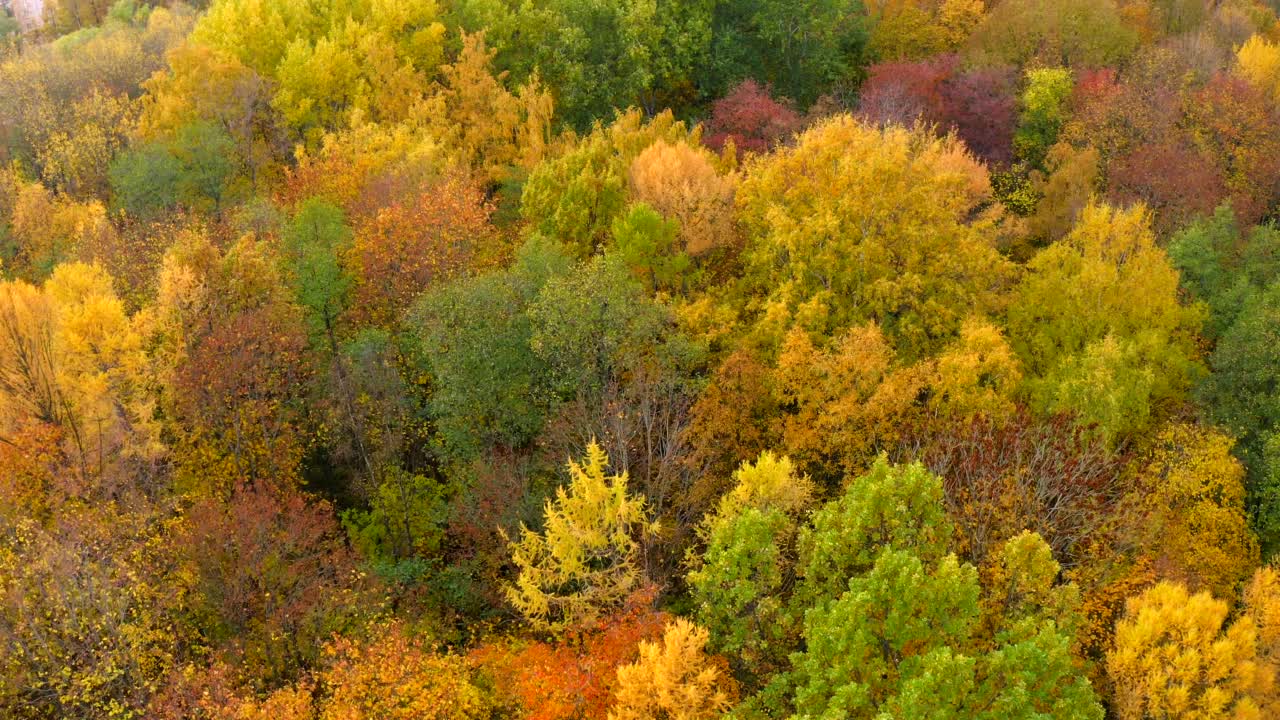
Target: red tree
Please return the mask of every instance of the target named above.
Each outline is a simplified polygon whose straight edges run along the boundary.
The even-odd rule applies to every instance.
[[[742,82],[724,97],[714,103],[711,117],[707,124],[707,136],[704,143],[717,152],[722,149],[726,141],[731,139],[738,150],[759,153],[765,152],[784,141],[801,128],[802,120],[786,100],[780,101],[772,97],[767,87],[749,79]]]

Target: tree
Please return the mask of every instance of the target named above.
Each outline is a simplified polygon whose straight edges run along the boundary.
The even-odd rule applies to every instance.
[[[346,637],[340,638],[326,647],[326,654],[330,659],[320,676],[320,685],[326,691],[318,715],[321,720],[345,720],[352,718],[374,716],[391,720],[480,720],[491,716],[493,701],[473,679],[471,663],[462,657],[435,651],[422,640],[411,635],[401,623],[393,622],[376,630],[370,641],[362,643]]]
[[[797,475],[791,460],[764,452],[755,463],[745,462],[734,474],[734,485],[702,523],[700,533],[707,545],[701,556],[695,556],[687,577],[695,607],[695,618],[710,634],[711,647],[724,655],[748,690],[755,690],[771,676],[786,667],[786,653],[796,642],[797,625],[786,609],[786,590],[794,581],[795,542],[800,517],[811,501],[813,488],[807,477]]]
[[[450,174],[426,185],[406,198],[382,207],[369,219],[356,227],[351,247],[337,249],[354,277],[352,313],[360,324],[386,328],[397,328],[403,315],[418,296],[434,285],[441,284],[471,269],[498,239],[489,219],[492,210],[479,187],[460,175]]]
[[[1182,582],[1194,591],[1204,589],[1219,597],[1232,597],[1258,562],[1257,541],[1250,528],[1245,512],[1244,470],[1230,454],[1232,439],[1220,433],[1187,425],[1175,425],[1164,430],[1156,436],[1152,449],[1140,463],[1133,495],[1145,512],[1142,524],[1144,538],[1143,547],[1163,560],[1162,575]]]
[[[111,278],[98,266],[73,263],[58,266],[40,289],[21,281],[0,282],[0,376],[0,409],[5,410],[0,426],[6,434],[13,424],[29,419],[61,427],[81,473],[98,474],[121,456],[156,458],[162,453],[145,377],[149,365],[141,333],[113,290]]]
[[[877,325],[870,324],[843,332],[828,350],[817,349],[807,335],[797,328],[789,332],[780,351],[775,377],[779,401],[795,411],[776,418],[782,442],[788,453],[812,469],[837,468],[848,473],[860,467],[880,451],[892,445],[900,428],[914,411],[917,397],[927,385],[928,377],[917,367],[902,367]]]
[[[1227,603],[1213,598],[1207,591],[1191,595],[1185,587],[1165,580],[1128,601],[1124,618],[1117,624],[1114,650],[1107,654],[1107,672],[1115,686],[1115,704],[1118,717],[1124,720],[1153,717],[1186,719],[1211,718],[1252,718],[1261,716],[1252,693],[1264,679],[1256,660],[1255,632],[1250,623],[1237,622],[1223,628],[1229,610]]]
[[[644,150],[660,140],[676,144],[697,144],[698,132],[689,130],[667,110],[647,122],[640,112],[634,109],[621,114],[608,126],[597,122],[590,134],[561,156],[538,165],[525,184],[521,200],[521,214],[544,236],[569,245],[578,257],[586,257],[604,242],[615,219],[625,211],[627,175],[633,161]]]
[[[752,0],[748,2],[715,5],[711,22],[711,46],[707,65],[702,73],[714,93],[724,92],[739,81],[749,78],[777,89],[780,94],[806,106],[825,93],[842,89],[841,82],[857,75],[863,62],[867,33],[863,3],[858,0],[805,0],[801,2],[774,0]]]
[[[320,661],[324,644],[333,632],[351,627],[370,606],[364,606],[356,565],[327,503],[309,501],[300,491],[264,482],[239,485],[226,501],[208,497],[193,504],[174,546],[180,549],[182,570],[192,578],[197,594],[191,599],[202,630],[220,652],[243,667],[246,678],[257,690],[272,689],[297,678]]]
[[[637,662],[617,667],[618,683],[615,703],[609,714],[609,720],[647,720],[653,718],[670,718],[674,720],[711,720],[719,717],[731,704],[731,694],[725,690],[726,680],[722,672],[703,651],[709,637],[706,631],[681,618],[667,625],[660,642],[641,641]]]
[[[631,197],[650,206],[667,219],[676,223],[683,251],[695,257],[719,250],[730,248],[737,244],[734,224],[733,201],[737,180],[735,175],[724,175],[717,169],[715,157],[705,150],[687,145],[658,141],[639,154],[630,166],[628,178]]]
[[[1129,56],[1138,44],[1136,33],[1120,17],[1120,4],[1113,0],[1008,0],[994,5],[975,31],[970,45],[972,53],[978,61],[1016,64],[1022,66],[1034,65],[1037,60],[1044,64],[1074,67],[1102,67],[1115,65]]]
[[[1058,135],[1065,121],[1073,86],[1071,72],[1064,68],[1044,68],[1028,71],[1026,75],[1026,86],[1020,98],[1020,115],[1018,127],[1013,138],[1014,149],[1019,158],[1033,167],[1041,167],[1049,150],[1057,141]]]
[[[932,139],[921,130],[878,129],[841,115],[806,132],[795,147],[765,158],[750,168],[737,194],[742,223],[747,232],[746,285],[756,294],[746,300],[760,337],[776,347],[793,325],[825,337],[866,322],[877,322],[905,362],[917,359],[955,336],[965,316],[994,309],[1010,269],[989,240],[991,220],[977,211],[990,193],[986,172],[955,139]]]
[[[793,656],[797,717],[913,717],[926,715],[951,718],[1041,717],[1102,718],[1102,710],[1087,680],[1078,674],[1070,652],[1072,607],[1061,608],[1057,597],[1069,598],[1074,590],[1052,587],[1058,570],[1042,540],[1032,535],[1017,538],[1005,549],[1004,576],[1022,590],[1004,596],[1018,601],[1000,604],[994,647],[987,647],[978,633],[980,589],[976,570],[947,552],[951,529],[942,512],[940,480],[918,464],[894,467],[881,458],[867,474],[852,481],[843,495],[820,509],[800,539],[800,580],[794,600],[803,613],[804,649]],[[1005,588],[992,587],[992,597],[998,598]]]
[[[1196,335],[1203,317],[1199,308],[1179,303],[1177,273],[1155,241],[1144,207],[1119,210],[1094,203],[1084,209],[1074,229],[1066,237],[1037,254],[1028,265],[1028,272],[1009,311],[1010,338],[1026,369],[1028,393],[1033,407],[1040,412],[1075,412],[1085,424],[1095,424],[1102,435],[1114,440],[1144,428],[1161,415],[1162,406],[1182,399],[1197,368]]]
[[[671,289],[679,289],[685,285],[690,266],[690,260],[687,254],[677,249],[678,244],[676,238],[679,226],[674,222],[666,219],[647,204],[637,202],[627,213],[616,220],[612,226],[613,243],[619,257],[649,292]]]
[[[548,500],[544,508],[544,530],[540,533],[522,525],[519,539],[511,543],[512,559],[519,571],[515,584],[507,588],[507,598],[534,626],[544,630],[556,630],[587,625],[611,607],[617,607],[640,583],[637,536],[648,532],[643,499],[628,495],[627,474],[605,476],[608,459],[598,445],[592,443],[582,464],[569,461],[570,483],[557,489],[554,500]]]
[[[1269,96],[1274,101],[1280,101],[1280,46],[1259,35],[1254,35],[1236,51],[1236,71],[1262,92]]]
[[[706,145],[711,149],[721,153],[730,141],[735,149],[743,152],[764,153],[776,146],[790,141],[792,135],[801,128],[801,118],[784,98],[781,102],[773,97],[768,87],[748,78],[738,84],[725,96],[715,101],[707,125]]]

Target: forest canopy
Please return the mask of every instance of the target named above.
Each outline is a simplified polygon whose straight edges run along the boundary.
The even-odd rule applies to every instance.
[[[1280,715],[1280,3],[1269,0],[342,0],[0,0],[0,716],[17,720],[792,720],[1259,720]]]

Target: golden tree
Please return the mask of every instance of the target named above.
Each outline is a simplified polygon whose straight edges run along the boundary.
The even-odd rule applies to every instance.
[[[1117,624],[1114,649],[1107,654],[1107,671],[1115,688],[1114,707],[1119,720],[1165,719],[1170,720],[1248,720],[1261,717],[1253,692],[1266,684],[1266,673],[1257,660],[1255,631],[1251,623],[1238,622],[1223,630],[1229,606],[1205,592],[1192,595],[1180,584],[1164,581],[1127,602],[1125,617]]]
[[[636,537],[653,529],[647,525],[644,498],[630,496],[627,490],[628,474],[606,475],[609,458],[596,442],[590,442],[584,463],[569,460],[570,483],[557,489],[555,498],[547,501],[544,510],[544,530],[540,533],[522,525],[519,541],[511,543],[512,559],[520,570],[516,582],[507,588],[506,597],[536,628],[554,630],[580,627],[598,618],[601,612],[620,604],[639,584],[641,574],[637,561],[640,547]]]
[[[706,720],[719,717],[731,704],[732,682],[704,649],[708,639],[708,632],[682,618],[678,618],[667,626],[660,642],[640,642],[638,661],[619,667],[615,705],[609,714],[609,720]]]

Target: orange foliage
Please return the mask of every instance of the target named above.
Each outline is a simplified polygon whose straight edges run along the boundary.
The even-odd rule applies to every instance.
[[[605,720],[618,682],[615,668],[634,661],[638,655],[638,642],[661,637],[669,616],[652,608],[655,589],[651,588],[633,595],[625,609],[600,621],[588,630],[571,634],[555,642],[531,641],[525,643],[500,641],[487,643],[473,651],[472,657],[493,675],[500,690],[514,697],[524,709],[526,720]]]
[[[474,183],[457,174],[451,174],[432,183],[418,192],[396,200],[378,210],[366,221],[357,226],[348,262],[356,279],[355,300],[351,310],[358,324],[371,324],[384,327],[395,325],[416,296],[432,285],[457,277],[471,267],[476,255],[486,252],[494,244],[495,232],[489,221],[492,208]]]

